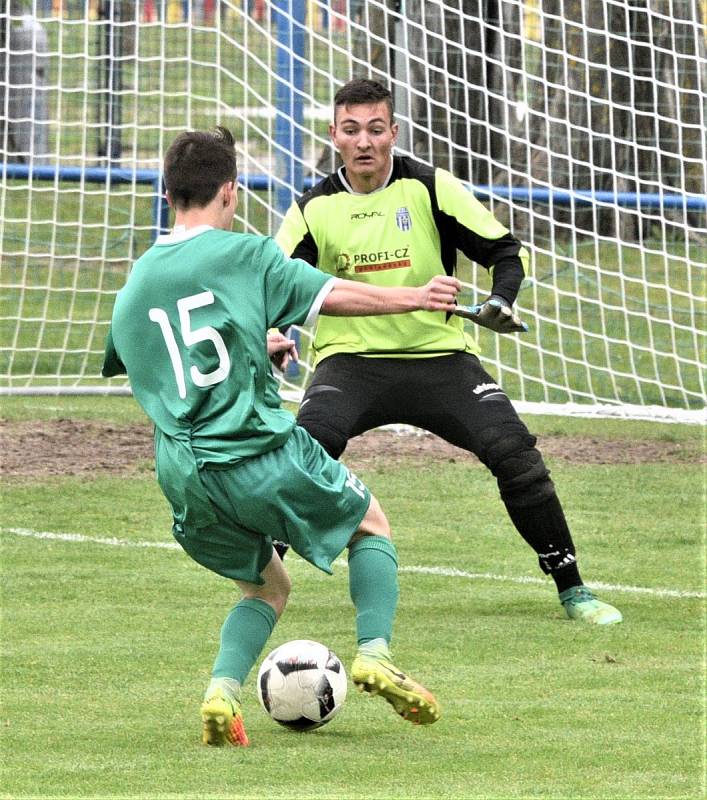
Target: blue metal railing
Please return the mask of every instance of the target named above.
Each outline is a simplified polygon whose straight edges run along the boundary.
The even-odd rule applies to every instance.
[[[632,208],[682,209],[692,211],[707,211],[707,196],[688,193],[647,193],[490,186],[485,185],[475,186],[468,186],[479,199],[497,198],[522,203],[556,204],[565,206],[601,204]],[[147,169],[88,167],[69,167],[2,163],[2,179],[35,180],[55,182],[79,182],[104,184],[108,187],[114,184],[145,184],[153,186],[152,217],[154,237],[169,228],[168,206],[164,197],[161,174],[159,170]],[[238,180],[242,186],[255,191],[277,191],[285,187],[287,195],[311,188],[316,179],[311,176],[301,177],[301,168],[298,176],[299,186],[264,174],[241,175]],[[286,207],[278,210],[284,213]]]
[[[574,190],[489,186],[472,186],[472,190],[479,199],[485,199],[491,196],[504,199],[511,199],[517,202],[529,202],[570,206],[574,204],[579,205],[605,204],[631,208],[684,208],[688,210],[705,210],[707,206],[707,196],[687,193],[650,193]]]
[[[31,165],[11,163],[4,163],[2,167],[3,182],[9,179],[49,181],[54,183],[69,182],[104,184],[109,187],[115,184],[147,184],[153,187],[152,213],[153,229],[153,238],[169,228],[169,209],[163,191],[160,171],[151,169],[108,168],[98,167],[74,167],[43,165]]]

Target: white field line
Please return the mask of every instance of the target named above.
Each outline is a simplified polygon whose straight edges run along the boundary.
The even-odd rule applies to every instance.
[[[0,527],[0,533],[42,540],[50,540],[66,542],[97,544],[117,547],[172,550],[182,550],[176,542],[131,540],[109,537],[90,536],[82,534],[35,531],[30,529],[10,527]],[[525,585],[546,585],[549,580],[538,577],[526,576],[511,576],[481,572],[471,572],[448,567],[418,566],[400,566],[399,571],[403,573],[440,576],[445,577],[502,582]],[[601,582],[591,582],[592,588],[602,590],[670,598],[687,598],[706,599],[706,592],[634,586]],[[342,559],[335,563],[346,567],[346,561]],[[299,563],[291,560],[290,564]]]

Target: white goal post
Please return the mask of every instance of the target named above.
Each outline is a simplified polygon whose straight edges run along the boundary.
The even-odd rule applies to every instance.
[[[502,337],[479,330],[484,361],[520,409],[540,412],[699,422],[705,420],[707,221],[707,2],[700,0],[259,0],[7,0],[0,15],[0,147],[4,174],[0,190],[0,394],[127,392],[126,381],[99,379],[102,349],[114,298],[135,259],[168,223],[158,172],[165,149],[180,130],[225,124],[237,135],[242,191],[235,229],[273,234],[290,200],[336,164],[326,133],[335,91],[352,76],[374,76],[391,85],[401,130],[397,151],[454,171],[532,251],[532,269],[516,302],[529,333]],[[286,397],[298,399],[310,373],[311,331],[302,330],[300,368],[282,377]],[[491,284],[487,271],[459,259],[468,303],[485,297]]]

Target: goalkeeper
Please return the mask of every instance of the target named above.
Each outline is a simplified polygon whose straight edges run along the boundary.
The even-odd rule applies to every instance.
[[[276,238],[286,255],[303,259],[327,273],[373,286],[410,286],[438,275],[454,275],[457,249],[492,272],[491,296],[475,307],[457,307],[454,314],[426,314],[414,312],[394,317],[319,318],[314,340],[315,372],[299,409],[298,422],[336,459],[344,452],[349,439],[377,426],[394,423],[415,425],[475,454],[495,476],[502,500],[516,529],[537,555],[541,570],[553,578],[568,618],[598,625],[621,622],[619,610],[596,598],[580,577],[575,548],[562,507],[535,441],[498,383],[481,366],[476,342],[464,329],[463,317],[500,334],[528,330],[512,309],[529,258],[525,249],[451,173],[393,153],[398,127],[393,118],[392,94],[374,80],[359,79],[347,83],[335,96],[334,120],[328,132],[344,164],[290,206]]]
[[[440,708],[431,693],[391,663],[388,649],[398,596],[396,553],[385,514],[364,485],[295,423],[294,417],[282,408],[267,354],[279,364],[294,353],[294,342],[268,329],[302,323],[318,314],[382,314],[424,309],[442,316],[451,309],[461,283],[451,276],[433,276],[424,286],[380,288],[334,278],[304,262],[286,259],[271,238],[230,232],[237,201],[235,149],[231,133],[220,127],[214,133],[193,131],[178,136],[165,155],[164,177],[168,199],[176,211],[174,232],[160,238],[135,264],[115,303],[102,374],[128,374],[135,397],[155,425],[156,477],[173,510],[173,535],[189,555],[204,566],[237,582],[244,596],[223,622],[220,648],[202,707],[203,742],[214,745],[248,743],[242,721],[240,687],[255,663],[287,601],[291,583],[270,537],[288,542],[302,557],[326,572],[345,547],[349,548],[349,588],[355,608],[359,648],[351,669],[352,680],[363,690],[382,695],[402,717],[421,725],[436,721]]]

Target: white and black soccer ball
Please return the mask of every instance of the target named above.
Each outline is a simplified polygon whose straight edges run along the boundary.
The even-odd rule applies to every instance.
[[[309,640],[293,640],[282,645],[271,652],[264,660],[259,671],[257,681],[258,696],[262,706],[272,719],[286,727],[300,731],[312,730],[325,724],[338,714],[344,703],[347,691],[347,677],[342,663],[334,653],[321,643]]]

